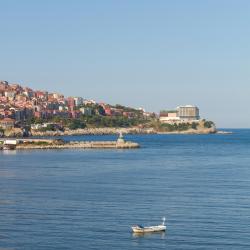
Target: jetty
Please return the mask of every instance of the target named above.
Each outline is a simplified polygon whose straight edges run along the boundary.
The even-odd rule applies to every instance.
[[[116,141],[66,141],[62,139],[37,139],[33,138],[7,139],[0,139],[0,149],[7,150],[12,150],[17,149],[15,150],[32,149],[128,149],[139,148],[140,146],[138,143],[124,140],[124,139],[121,133],[119,137]]]

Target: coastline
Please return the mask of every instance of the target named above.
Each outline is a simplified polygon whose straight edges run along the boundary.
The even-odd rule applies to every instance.
[[[137,128],[104,128],[84,129],[60,131],[51,131],[41,132],[33,134],[30,138],[22,138],[8,139],[8,137],[5,139],[0,139],[2,142],[0,149],[15,149],[19,150],[30,149],[93,149],[126,149],[139,148],[140,146],[138,143],[124,140],[121,133],[128,134],[157,134],[161,135],[168,134],[192,135],[213,134],[232,134],[232,132],[226,131],[217,131],[215,127],[207,128],[191,129],[184,131],[174,131],[170,132],[158,131],[152,128],[147,129]],[[116,142],[116,140],[110,141],[68,141],[68,142],[63,139],[55,138],[45,138],[48,137],[52,137],[86,135],[114,135],[120,133],[120,136]]]
[[[31,132],[31,136],[39,137],[43,137],[66,136],[89,135],[116,135],[120,133],[120,132],[124,134],[214,134],[218,132],[215,128],[207,128],[191,129],[184,131],[159,131],[153,128],[140,128],[136,127],[126,128],[109,128],[105,127],[107,128],[89,128],[73,130],[57,131],[46,131],[44,132],[32,130]]]
[[[58,137],[69,136],[92,135],[116,135],[121,133],[126,135],[127,134],[132,134],[130,135],[137,134],[176,134],[183,135],[187,134],[192,135],[192,134],[196,135],[203,134],[231,134],[234,132],[230,131],[218,130],[214,127],[208,128],[200,127],[196,129],[190,129],[182,131],[168,131],[158,130],[152,127],[146,128],[131,127],[129,128],[115,128],[105,127],[103,128],[88,128],[72,130],[67,129],[64,131],[56,130],[58,131],[45,131],[31,130],[27,138],[40,137]],[[0,138],[23,138],[23,135],[21,129],[15,128],[15,129],[7,131],[5,135]]]

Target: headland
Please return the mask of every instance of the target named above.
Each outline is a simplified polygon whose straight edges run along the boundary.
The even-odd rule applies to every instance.
[[[11,84],[6,81],[0,81],[0,137],[11,137],[54,136],[81,135],[92,135],[115,134],[122,132],[125,134],[204,134],[216,133],[216,129],[215,124],[200,117],[199,108],[193,105],[183,105],[170,110],[163,110],[158,114],[154,112],[149,112],[142,108],[135,108],[118,104],[113,105],[77,96],[71,97],[65,97],[63,94],[45,91],[35,90],[28,87],[24,87],[17,83]]]

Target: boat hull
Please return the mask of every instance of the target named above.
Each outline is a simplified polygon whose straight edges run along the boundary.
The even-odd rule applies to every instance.
[[[159,226],[145,227],[142,228],[137,226],[132,227],[132,231],[135,233],[144,233],[153,232],[157,232],[166,231],[166,226],[160,225]]]

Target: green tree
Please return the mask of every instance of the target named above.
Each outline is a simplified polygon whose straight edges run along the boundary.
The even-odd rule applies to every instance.
[[[86,126],[86,124],[82,121],[79,119],[73,119],[75,120],[71,120],[68,126],[68,128],[72,130],[85,128]]]
[[[4,130],[1,126],[0,129],[0,137],[4,136]]]
[[[204,123],[204,127],[206,128],[210,128],[215,125],[214,124],[212,121],[211,121],[205,121]]]
[[[194,122],[192,122],[191,127],[193,129],[197,129],[198,123]]]
[[[104,116],[105,115],[105,111],[103,107],[99,105],[97,108],[97,110],[98,114]]]

